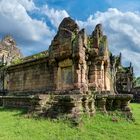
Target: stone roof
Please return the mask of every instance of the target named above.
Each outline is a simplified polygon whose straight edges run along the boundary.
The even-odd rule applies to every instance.
[[[77,29],[79,32],[79,27],[75,21],[71,18],[69,17],[67,17],[63,19],[59,26],[59,30],[62,28],[66,29],[72,32],[77,32]]]
[[[23,61],[29,61],[33,59],[37,59],[41,58],[46,57],[49,55],[48,50],[41,52],[33,55],[22,58]]]

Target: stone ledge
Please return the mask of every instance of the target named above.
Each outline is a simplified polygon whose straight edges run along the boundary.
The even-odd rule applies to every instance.
[[[38,98],[40,97],[34,96],[1,96],[0,98],[2,102],[2,106],[4,107],[8,107],[21,108],[29,108],[35,106],[40,99]]]
[[[8,97],[9,96],[27,96],[25,97],[29,96],[33,96],[41,94],[46,95],[75,95],[73,94],[78,95],[82,94],[84,93],[80,90],[79,89],[75,90],[68,90],[70,91],[64,90],[51,90],[44,88],[45,89],[40,88],[42,89],[29,90],[19,91],[10,91],[6,93]]]
[[[116,100],[117,99],[121,99],[121,100],[125,99],[132,100],[133,99],[133,95],[131,94],[119,94],[115,95]]]

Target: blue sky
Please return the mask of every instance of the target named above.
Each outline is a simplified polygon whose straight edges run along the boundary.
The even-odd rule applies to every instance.
[[[123,56],[123,65],[128,66],[130,61],[132,62],[135,69],[135,74],[140,76],[140,14],[140,0],[11,0],[0,0],[0,38],[8,34],[12,35],[15,39],[19,48],[21,49],[22,53],[26,56],[48,49],[49,46],[55,34],[56,34],[57,28],[64,17],[70,16],[75,19],[78,24],[81,28],[86,28],[87,34],[90,34],[93,30],[96,24],[102,23],[104,29],[104,33],[108,36],[108,42],[110,50],[116,55],[117,55],[121,52]]]

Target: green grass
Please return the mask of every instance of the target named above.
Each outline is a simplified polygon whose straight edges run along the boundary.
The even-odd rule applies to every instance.
[[[131,104],[131,105],[135,119],[135,122],[130,121],[126,121],[124,118],[117,116],[114,117],[119,121],[113,122],[112,119],[113,116],[110,116],[98,114],[94,117],[90,118],[86,117],[83,118],[83,123],[81,126],[77,127],[72,127],[69,122],[65,122],[61,120],[57,121],[53,121],[46,119],[39,119],[37,120],[29,118],[24,117],[21,110],[13,110],[0,108],[0,140],[140,140],[140,104]]]

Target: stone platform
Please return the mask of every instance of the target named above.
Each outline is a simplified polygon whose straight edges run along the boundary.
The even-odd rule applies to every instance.
[[[103,112],[101,113],[106,113],[117,110],[117,111],[121,112],[128,118],[132,118],[132,114],[129,106],[128,106],[131,99],[132,101],[133,96],[129,94],[107,95],[97,94],[99,95],[84,95],[80,94],[68,95],[52,95],[38,94],[40,95],[24,96],[0,96],[1,104],[5,107],[28,108],[29,112],[34,113],[39,116],[43,116],[52,118],[56,118],[62,116],[66,116],[70,118],[74,118],[78,117],[83,114],[86,114],[90,116],[94,115],[96,111]]]

